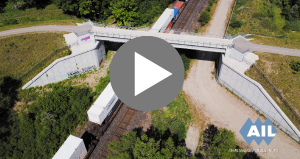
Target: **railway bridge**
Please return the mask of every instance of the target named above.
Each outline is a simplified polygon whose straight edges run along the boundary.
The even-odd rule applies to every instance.
[[[134,38],[142,36],[152,36],[160,38],[170,43],[173,47],[178,48],[197,50],[203,51],[214,52],[225,53],[227,48],[233,45],[232,41],[234,40],[216,38],[204,37],[195,36],[191,35],[184,35],[160,33],[156,33],[145,31],[130,30],[110,28],[98,27],[94,27],[90,30],[90,34],[93,35],[95,40],[101,41],[124,42],[126,42]]]

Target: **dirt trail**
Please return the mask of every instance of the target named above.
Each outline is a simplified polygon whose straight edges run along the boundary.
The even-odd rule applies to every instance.
[[[196,106],[200,108],[203,113],[208,117],[208,122],[215,125],[220,128],[226,128],[235,132],[237,143],[245,149],[278,149],[278,152],[269,152],[265,153],[261,152],[256,153],[263,158],[299,158],[300,154],[300,145],[294,140],[288,136],[277,127],[278,132],[270,144],[268,146],[263,140],[259,146],[254,140],[249,146],[247,144],[239,132],[239,131],[249,117],[254,123],[257,118],[261,118],[264,123],[265,120],[257,112],[238,98],[229,92],[223,87],[216,82],[216,80],[211,77],[211,73],[214,69],[214,62],[202,60],[198,60],[193,63],[187,78],[184,83],[183,89],[189,97],[191,102]],[[227,14],[230,9],[233,0],[219,0],[216,12],[210,24],[211,24],[207,29],[207,33],[212,34],[224,34]]]
[[[229,12],[230,10],[231,12],[231,6],[234,1],[235,0],[219,0],[218,5],[210,23],[210,26],[207,28],[206,33],[211,34],[220,35],[224,35],[226,27],[227,21],[227,16]]]
[[[264,121],[256,111],[251,108],[229,92],[223,87],[218,84],[215,80],[211,78],[211,72],[214,68],[214,63],[210,61],[204,61],[200,60],[196,62],[195,61],[187,78],[184,83],[183,89],[190,98],[193,103],[203,111],[210,120],[210,122],[220,128],[222,127],[231,130],[236,133],[236,138],[240,145],[246,149],[278,149],[278,152],[259,153],[257,154],[265,158],[298,158],[300,154],[300,145],[280,130],[275,137],[270,144],[271,145],[267,145],[264,141],[258,146],[254,141],[248,146],[239,132],[239,131],[249,117],[253,122],[259,117]]]

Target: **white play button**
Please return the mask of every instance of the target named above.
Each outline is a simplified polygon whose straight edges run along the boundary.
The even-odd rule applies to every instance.
[[[128,106],[136,110],[149,111],[160,109],[172,102],[177,96],[182,89],[184,78],[184,66],[180,55],[172,45],[162,39],[154,37],[137,37],[127,42],[121,46],[115,54],[111,62],[110,69],[110,82],[117,97]]]
[[[140,53],[135,52],[134,60],[135,62],[135,79],[134,83],[135,89],[134,93],[135,95],[136,96],[149,88],[160,82],[168,77],[172,75],[172,73],[168,71],[151,61],[139,54]]]

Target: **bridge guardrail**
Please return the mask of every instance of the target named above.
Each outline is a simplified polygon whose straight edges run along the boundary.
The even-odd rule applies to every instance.
[[[170,38],[166,38],[158,37],[160,38],[164,40],[165,40],[171,44],[184,45],[196,46],[203,47],[220,48],[226,49],[229,45],[227,44],[221,43],[214,43],[210,42],[208,43],[199,41],[187,40],[174,39]],[[126,39],[130,40],[134,38],[139,37],[138,35],[126,34],[115,33],[109,32],[92,32],[96,35],[107,37],[116,38]]]

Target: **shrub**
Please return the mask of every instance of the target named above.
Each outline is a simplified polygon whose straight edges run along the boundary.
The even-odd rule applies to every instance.
[[[96,87],[96,91],[98,92],[102,92],[106,87],[110,81],[109,71],[105,77],[101,77],[99,81],[99,83]]]
[[[47,6],[44,8],[48,10],[54,10],[59,8],[54,4],[51,4]]]
[[[235,28],[240,28],[242,25],[243,24],[242,21],[236,20],[234,22],[233,20],[230,24],[230,27]]]
[[[295,31],[300,31],[300,22],[298,21],[293,21],[291,22],[290,23],[290,30]]]
[[[9,25],[18,24],[18,21],[15,19],[7,19],[2,21],[3,25]]]
[[[211,10],[211,6],[208,6],[206,9],[206,11],[210,12]]]
[[[209,6],[212,6],[214,4],[212,3],[217,3],[217,0],[210,0],[209,2]]]
[[[211,18],[211,16],[209,12],[207,11],[203,11],[200,17],[199,16],[199,21],[200,21],[202,26],[208,23]]]
[[[300,70],[300,61],[292,61],[290,64],[291,67],[294,71],[294,73],[298,73]]]

